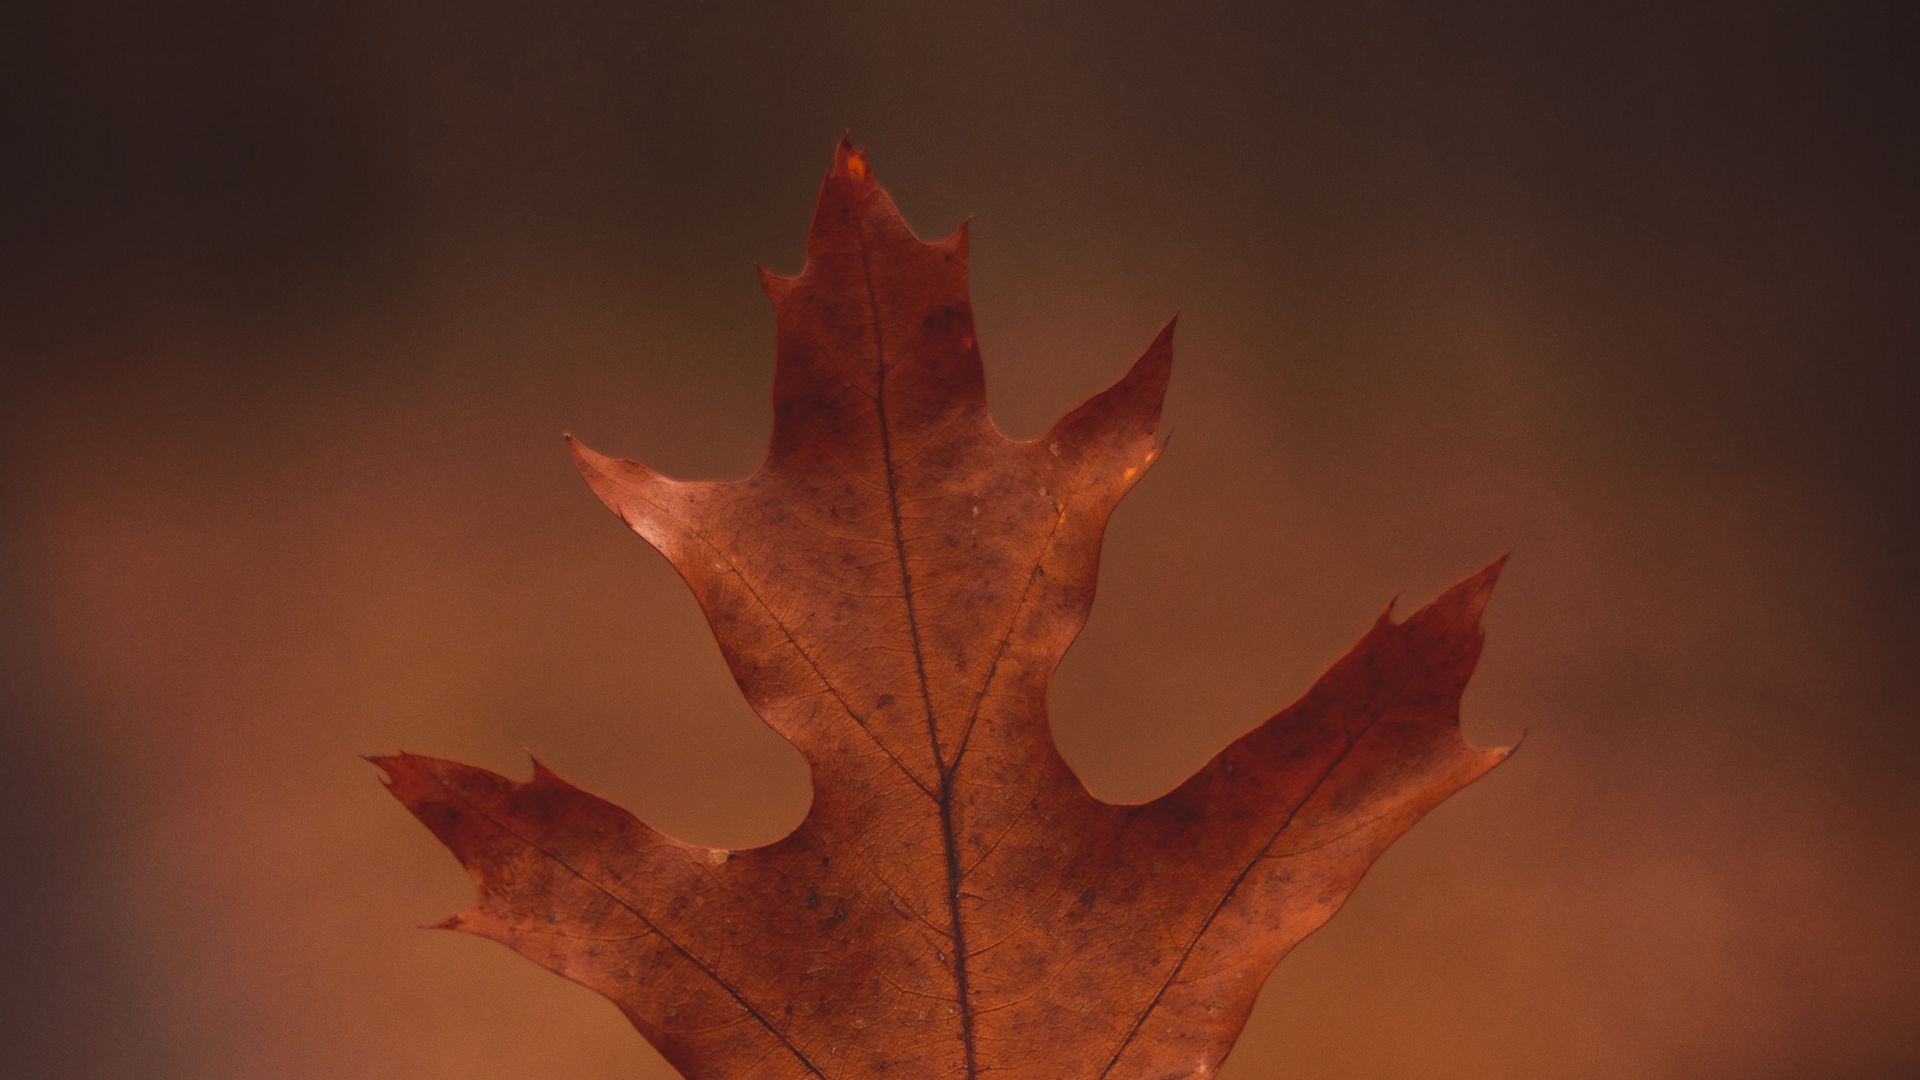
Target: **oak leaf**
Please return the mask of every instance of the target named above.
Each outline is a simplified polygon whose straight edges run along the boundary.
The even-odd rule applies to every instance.
[[[611,999],[675,1067],[694,1080],[872,1077],[1139,1080],[1211,1075],[1228,1052],[1268,972],[1293,945],[1329,919],[1381,851],[1425,812],[1496,764],[1508,750],[1470,748],[1459,735],[1458,701],[1481,647],[1478,619],[1500,564],[1458,585],[1401,623],[1385,615],[1299,700],[1233,743],[1177,789],[1144,805],[1112,805],[1092,797],[1055,750],[1046,714],[1048,678],[1089,614],[1103,529],[1115,504],[1157,458],[1154,436],[1171,361],[1171,324],[1122,378],[1032,442],[1004,438],[988,416],[968,294],[966,228],[930,245],[913,235],[860,152],[843,141],[821,189],[800,276],[762,276],[778,315],[774,434],[764,464],[744,481],[680,481],[568,442],[592,491],[670,561],[697,595],[737,682],[757,713],[807,758],[814,795],[804,822],[787,837],[754,850],[712,850],[681,843],[536,765],[528,782],[416,754],[377,758],[394,794],[456,854],[479,885],[478,905],[444,924],[492,939]]]

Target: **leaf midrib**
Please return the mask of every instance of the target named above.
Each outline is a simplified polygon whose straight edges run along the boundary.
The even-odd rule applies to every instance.
[[[971,997],[968,984],[966,939],[960,899],[961,869],[953,815],[953,799],[956,775],[943,755],[927,672],[903,530],[886,403],[887,349],[864,225],[856,215],[854,225],[872,326],[876,368],[875,402],[890,520],[911,644],[933,761],[939,777],[937,801],[945,860],[952,955],[950,969],[955,985],[955,995],[967,1080],[978,1077]]]

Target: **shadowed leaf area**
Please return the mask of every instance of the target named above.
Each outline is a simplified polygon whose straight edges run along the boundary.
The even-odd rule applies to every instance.
[[[1151,1080],[1212,1074],[1231,1047],[1266,976],[1284,954],[1332,915],[1383,849],[1432,807],[1494,766],[1509,751],[1468,747],[1459,733],[1458,702],[1482,645],[1478,624],[1498,563],[1399,622],[1385,615],[1299,700],[1244,735],[1168,795],[1136,806],[1095,799],[1056,752],[1047,717],[1047,681],[1090,612],[1103,529],[1117,501],[1148,470],[1171,358],[1171,324],[1122,378],[1032,442],[1004,438],[988,416],[968,294],[966,229],[930,245],[914,236],[858,151],[843,141],[821,189],[801,275],[762,278],[778,313],[775,428],[765,463],[744,481],[684,481],[568,443],[585,480],[608,507],[670,560],[698,597],[739,686],[759,715],[809,762],[814,802],[798,829],[766,847],[726,852],[682,844],[537,765],[527,782],[416,754],[377,758],[394,794],[452,850],[479,884],[479,903],[445,925],[489,938],[607,996],[689,1080],[874,1077]]]

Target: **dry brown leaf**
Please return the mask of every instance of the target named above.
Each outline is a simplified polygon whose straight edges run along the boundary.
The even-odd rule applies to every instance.
[[[536,765],[529,782],[415,754],[378,758],[395,795],[453,850],[479,884],[480,902],[445,925],[494,939],[613,1000],[668,1060],[693,1080],[869,1077],[1150,1080],[1211,1074],[1229,1051],[1267,974],[1291,947],[1330,918],[1380,852],[1430,808],[1492,767],[1509,751],[1468,747],[1458,731],[1458,701],[1481,648],[1478,618],[1498,571],[1497,562],[1398,624],[1384,616],[1299,700],[1235,742],[1174,791],[1145,805],[1110,805],[1092,797],[1055,750],[1047,718],[1047,681],[1090,611],[1103,529],[1115,504],[1156,459],[1154,434],[1171,364],[1171,325],[1120,380],[1030,443],[1005,439],[988,416],[968,294],[966,229],[931,245],[913,235],[857,150],[843,142],[822,188],[799,277],[762,276],[778,321],[775,430],[764,465],[740,482],[679,481],[569,443],[594,493],[674,564],[697,596],[739,685],[756,711],[809,761],[814,799],[804,822],[781,841],[745,851],[711,850],[680,843]]]

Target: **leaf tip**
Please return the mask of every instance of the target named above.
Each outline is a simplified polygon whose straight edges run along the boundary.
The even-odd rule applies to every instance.
[[[1418,623],[1461,630],[1476,630],[1507,560],[1508,555],[1502,555],[1479,571],[1449,588],[1410,615],[1403,625]],[[1391,614],[1394,604],[1390,602],[1384,620]]]
[[[396,754],[387,755],[379,754],[365,754],[357,755],[360,759],[374,766],[380,773],[381,782],[390,789],[393,787],[398,770],[409,755],[403,751]]]
[[[1129,374],[1129,380],[1138,378],[1141,385],[1141,392],[1149,397],[1153,419],[1157,422],[1164,404],[1165,395],[1169,386],[1173,359],[1173,344],[1178,318],[1177,312],[1157,334]]]
[[[830,178],[848,180],[861,185],[875,183],[867,154],[854,144],[850,132],[843,134],[836,147],[833,164],[829,174]]]
[[[936,242],[933,246],[958,258],[964,262],[970,253],[970,238],[972,219],[970,215],[961,220],[948,236]]]
[[[1463,619],[1477,624],[1488,603],[1510,554],[1502,554],[1479,572],[1449,591],[1446,597],[1457,597],[1458,610]]]
[[[560,782],[559,777],[534,755],[530,748],[522,747],[523,751],[526,755],[532,767],[532,776],[529,782],[533,784],[548,784]]]
[[[1519,734],[1510,745],[1498,749],[1500,760],[1504,760],[1519,751],[1527,739],[1530,729],[1523,728]]]
[[[1163,447],[1154,444],[1170,379],[1174,324],[1172,320],[1161,329],[1123,377],[1063,418],[1044,441],[1048,447],[1071,446],[1080,454],[1119,455],[1123,482],[1130,487],[1159,456]]]
[[[759,283],[776,310],[790,294],[797,283],[798,278],[779,274],[772,271],[756,262],[755,268]]]
[[[626,491],[636,479],[643,480],[654,478],[654,473],[638,463],[610,457],[592,449],[570,434],[565,438],[565,444],[573,462],[590,489],[610,511],[631,524],[625,511]]]
[[[1520,749],[1526,738],[1527,732],[1524,728],[1511,744],[1488,747],[1473,747],[1472,750],[1478,762],[1478,767],[1474,775],[1476,779],[1504,763]]]
[[[618,471],[620,466],[633,464],[596,451],[571,434],[566,434],[563,440],[575,465],[586,477],[590,485],[598,480],[611,480]]]

